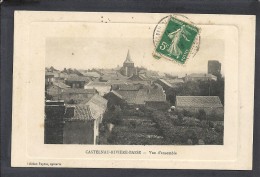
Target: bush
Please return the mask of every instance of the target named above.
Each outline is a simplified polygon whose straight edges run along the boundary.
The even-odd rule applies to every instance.
[[[215,128],[216,132],[221,133],[223,134],[224,130],[224,126],[220,124],[216,124],[218,125],[215,125]]]
[[[199,125],[199,121],[200,122],[198,119],[190,117],[187,117],[183,118],[182,124],[185,126],[195,126]]]
[[[197,115],[197,118],[200,120],[206,120],[207,116],[205,110],[201,109],[200,109]]]
[[[182,121],[184,116],[182,112],[177,112],[178,120],[181,122]]]
[[[214,128],[214,123],[211,121],[208,122],[210,128]]]
[[[187,141],[190,140],[192,141],[192,144],[198,144],[198,138],[196,132],[193,130],[186,130],[184,134],[184,138],[185,142],[189,142]]]
[[[189,111],[184,109],[182,112],[183,114],[183,116],[188,117],[192,117],[192,115],[193,117],[192,112]]]
[[[224,119],[224,114],[216,114],[218,113],[214,110],[208,115],[208,119],[214,121],[223,121]]]
[[[116,141],[117,135],[113,133],[107,138],[107,142],[110,144],[114,144]]]
[[[122,118],[121,114],[122,116],[121,108],[118,106],[117,106],[113,109],[107,110],[104,114],[104,120],[103,118],[104,123],[111,123],[115,125],[118,125],[122,123]]]
[[[131,127],[136,128],[137,124],[136,122],[132,120],[131,122],[130,120],[130,123]]]

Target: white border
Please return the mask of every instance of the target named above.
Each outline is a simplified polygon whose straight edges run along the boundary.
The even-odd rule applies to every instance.
[[[48,24],[56,22],[64,22],[64,24],[87,23],[98,23],[101,15],[112,17],[114,22],[121,23],[156,24],[160,19],[169,14],[127,13],[100,13],[66,12],[49,12],[15,11],[14,36],[13,96],[12,140],[12,152],[11,163],[12,167],[42,167],[40,164],[33,166],[27,164],[30,162],[62,163],[61,167],[96,168],[147,168],[170,169],[197,169],[252,170],[253,119],[254,87],[255,29],[255,16],[233,15],[214,15],[184,14],[196,24],[201,25],[218,25],[227,26],[237,33],[229,35],[237,35],[238,43],[238,49],[232,49],[232,45],[228,50],[239,50],[233,54],[238,57],[230,57],[225,60],[226,64],[226,82],[225,104],[228,105],[225,109],[225,135],[223,147],[215,146],[123,146],[94,146],[88,145],[84,146],[74,145],[45,145],[38,141],[39,137],[43,137],[43,120],[41,119],[43,114],[44,64],[45,51],[43,50],[45,46],[40,42],[44,39],[44,35],[40,34],[36,29],[45,25],[45,30],[48,30]],[[174,150],[178,152],[178,156],[151,156],[145,153],[141,156],[103,155],[90,155],[86,156],[85,150],[90,149],[97,149],[130,150],[141,150],[144,152],[151,150]],[[71,31],[76,36],[81,34]],[[237,42],[235,39],[231,42]]]

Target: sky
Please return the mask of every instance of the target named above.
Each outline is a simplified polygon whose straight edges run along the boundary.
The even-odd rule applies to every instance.
[[[176,74],[205,73],[207,72],[207,66],[208,60],[219,60],[222,64],[222,75],[224,72],[225,41],[221,35],[219,39],[217,34],[221,34],[221,30],[214,31],[209,27],[202,28],[200,44],[200,48],[195,57],[187,61],[185,65],[178,64],[163,58],[159,60],[154,59],[152,55],[154,48],[152,40],[152,34],[153,30],[151,27],[139,25],[137,26],[133,25],[123,26],[119,26],[118,31],[115,31],[116,24],[104,27],[105,29],[101,28],[101,26],[95,27],[90,26],[87,30],[88,36],[78,37],[68,36],[70,37],[50,37],[46,39],[46,62],[45,60],[46,67],[52,66],[57,69],[70,68],[82,69],[103,68],[114,68],[122,65],[126,57],[128,49],[132,60],[135,64],[135,66],[142,66],[151,70]]]

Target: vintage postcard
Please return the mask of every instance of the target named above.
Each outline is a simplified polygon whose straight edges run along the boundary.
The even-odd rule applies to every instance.
[[[12,139],[12,167],[120,168],[189,169],[252,170],[253,119],[254,89],[255,35],[255,16],[249,15],[170,14],[159,13],[55,12],[15,11],[14,46]]]

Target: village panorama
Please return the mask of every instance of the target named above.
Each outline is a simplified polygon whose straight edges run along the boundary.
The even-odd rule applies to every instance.
[[[45,67],[45,109],[44,144],[79,144],[112,145],[223,145],[224,123],[224,78],[221,73],[221,63],[216,60],[211,60],[207,61],[208,69],[207,73],[198,73],[186,74],[181,77],[177,75],[149,70],[149,68],[139,67],[135,66],[128,51],[126,58],[122,58],[122,65],[116,68],[112,69],[97,68],[84,70],[71,68],[64,68],[62,71],[51,67]]]

